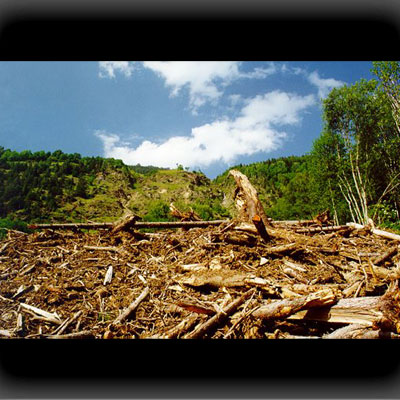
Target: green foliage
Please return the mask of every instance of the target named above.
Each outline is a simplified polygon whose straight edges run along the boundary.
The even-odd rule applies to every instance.
[[[147,209],[148,210],[146,214],[143,218],[144,221],[150,221],[148,222],[157,221],[171,221],[175,220],[170,214],[169,205],[163,201],[157,200],[149,203]]]
[[[354,85],[333,89],[324,102],[324,129],[321,135],[314,143],[311,154],[313,158],[313,175],[315,179],[317,198],[320,204],[328,205],[330,197],[332,201],[331,209],[335,208],[340,221],[344,222],[354,218],[361,214],[377,218],[377,222],[391,221],[395,218],[399,219],[400,185],[395,186],[400,174],[400,136],[396,120],[396,102],[399,97],[400,69],[397,62],[375,62],[373,71],[381,81],[361,80]],[[391,210],[390,216],[382,202],[384,200]]]
[[[28,150],[20,152],[13,151],[0,147],[0,188],[0,217],[17,217],[24,220],[37,222],[48,219],[50,215],[69,203],[82,199],[91,199],[101,190],[101,186],[97,182],[113,171],[124,177],[126,182],[133,187],[137,179],[137,173],[123,164],[121,160],[107,159],[99,157],[82,157],[78,154],[64,154],[60,149],[52,153],[41,151],[34,153]]]
[[[23,221],[17,220],[13,220],[9,218],[0,218],[0,239],[3,239],[7,234],[7,230],[15,230],[28,233],[31,232],[28,228],[26,223]]]

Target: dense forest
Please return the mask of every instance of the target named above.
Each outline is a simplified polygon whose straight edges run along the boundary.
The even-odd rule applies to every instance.
[[[376,78],[371,80],[361,80],[352,85],[347,85],[333,89],[323,101],[322,115],[324,127],[307,155],[285,157],[234,167],[245,173],[256,187],[268,215],[275,219],[307,219],[322,211],[329,210],[336,224],[351,221],[365,224],[371,218],[377,225],[400,230],[400,62],[374,62],[372,71]],[[42,151],[34,153],[27,151],[17,152],[0,148],[0,226],[24,229],[23,222],[44,221],[59,211],[59,219],[69,209],[65,206],[80,199],[89,199],[106,191],[100,181],[107,175],[117,174],[119,180],[124,182],[123,190],[134,192],[138,181],[142,176],[155,175],[162,170],[155,167],[127,166],[122,161],[97,157],[82,157],[78,154],[65,154],[59,150],[52,153]],[[220,207],[218,195],[203,211],[199,199],[197,207],[209,219],[227,214],[225,209]],[[227,178],[227,171],[212,181],[203,178],[202,185],[217,188],[221,194],[234,182]],[[168,204],[164,200],[152,200],[148,216],[158,216],[168,213]],[[185,173],[182,166],[178,166],[176,173]],[[171,179],[171,189],[175,185]],[[168,179],[173,178],[172,171]]]

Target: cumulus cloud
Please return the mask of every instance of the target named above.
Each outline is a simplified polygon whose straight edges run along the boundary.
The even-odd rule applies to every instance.
[[[184,88],[188,89],[189,95],[189,104],[193,113],[196,114],[198,109],[206,103],[210,102],[215,104],[223,94],[223,88],[231,84],[234,80],[241,79],[263,79],[272,74],[278,72],[275,64],[271,62],[265,64],[250,71],[243,71],[241,67],[243,63],[236,61],[149,61],[141,62],[142,66],[152,71],[165,81],[165,85],[170,89],[172,97],[178,95]],[[99,64],[100,72],[99,77],[115,78],[115,73],[119,72],[128,77],[132,74],[134,64],[126,61],[106,61]]]
[[[104,78],[115,78],[115,72],[119,72],[126,76],[126,77],[130,77],[133,71],[133,63],[126,61],[100,61],[99,64],[99,77]]]
[[[272,63],[268,63],[263,67],[256,67],[252,71],[246,72],[240,69],[242,63],[235,61],[201,61],[197,62],[191,61],[151,61],[149,62],[143,62],[144,67],[149,68],[165,80],[166,86],[170,88],[172,96],[176,96],[184,87],[188,88],[190,105],[193,112],[196,113],[198,108],[208,102],[215,103],[222,96],[223,92],[222,87],[227,86],[237,79],[262,79],[276,72],[276,66]]]
[[[238,62],[203,62],[183,61],[175,62],[167,61],[152,61],[150,62],[143,62],[144,67],[150,69],[165,80],[165,84],[171,91],[171,96],[176,96],[185,87],[189,90],[190,107],[195,111],[207,102],[214,102],[224,94],[217,86],[217,82],[227,84],[240,75]]]
[[[233,119],[222,119],[194,128],[188,136],[177,136],[171,137],[160,143],[145,141],[135,148],[123,143],[118,135],[97,130],[96,135],[103,143],[105,156],[123,160],[127,164],[133,165],[138,164],[174,168],[178,163],[188,167],[206,167],[216,162],[231,163],[239,156],[250,155],[260,152],[270,152],[280,147],[287,136],[286,132],[281,130],[281,126],[294,125],[300,122],[302,111],[315,104],[315,99],[313,95],[304,96],[278,91],[274,91],[247,100],[238,117]]]
[[[339,87],[344,85],[345,83],[341,81],[337,80],[333,78],[324,79],[320,77],[317,71],[314,71],[307,76],[308,81],[313,85],[317,87],[318,91],[318,96],[321,98],[325,98],[333,88]]]

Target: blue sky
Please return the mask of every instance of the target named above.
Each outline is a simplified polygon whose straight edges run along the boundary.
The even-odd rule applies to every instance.
[[[247,62],[149,62],[109,61],[105,62],[0,62],[0,146],[14,150],[53,151],[60,149],[68,154],[76,152],[86,156],[101,156],[119,158],[128,164],[154,165],[173,168],[180,164],[191,169],[199,169],[212,179],[234,164],[255,162],[275,157],[306,154],[310,150],[313,142],[322,131],[321,101],[333,87],[354,83],[362,78],[371,79],[371,62],[281,62],[277,61]]]

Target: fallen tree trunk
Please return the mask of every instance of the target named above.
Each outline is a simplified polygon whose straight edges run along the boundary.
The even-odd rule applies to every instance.
[[[87,330],[88,331],[75,332],[67,334],[44,335],[43,334],[43,338],[48,339],[86,339],[95,338],[95,334],[91,331]]]
[[[306,296],[301,296],[294,298],[275,301],[269,303],[255,310],[252,314],[255,317],[263,319],[278,319],[285,318],[301,310],[308,309],[315,307],[321,307],[335,303],[337,301],[336,296],[332,290],[323,290],[318,292],[312,293]]]
[[[192,227],[196,227],[217,226],[230,221],[228,220],[215,220],[213,221],[200,221],[156,222],[147,222],[139,221],[134,224],[135,228],[139,229],[146,228],[152,228],[167,229],[171,228]],[[51,229],[55,230],[60,229],[94,229],[92,230],[101,229],[112,229],[115,225],[112,223],[56,223],[54,224],[40,224],[28,225],[29,229]]]
[[[390,332],[379,330],[373,330],[369,327],[359,324],[353,324],[338,329],[331,333],[323,336],[324,339],[399,339],[400,335]]]
[[[321,232],[331,232],[343,230],[349,230],[350,228],[349,226],[345,225],[338,225],[336,226],[323,226],[315,227],[303,228],[295,229],[296,234],[297,233],[307,233],[311,234]]]
[[[371,261],[374,265],[378,265],[382,263],[388,259],[394,256],[398,252],[399,248],[399,246],[395,246],[391,248],[386,252],[380,256]]]
[[[372,233],[381,237],[382,237],[393,240],[400,241],[400,235],[385,231],[377,229],[373,227],[369,227],[368,225],[363,225],[355,223],[348,223],[345,225],[350,226],[359,229],[370,228],[371,233]]]
[[[288,319],[299,320],[310,320],[327,322],[331,323],[352,324],[360,324],[368,326],[385,325],[390,325],[392,329],[396,329],[396,324],[398,324],[398,320],[396,307],[388,295],[379,296],[348,298],[340,299],[337,303],[332,306],[300,311],[288,317]]]

